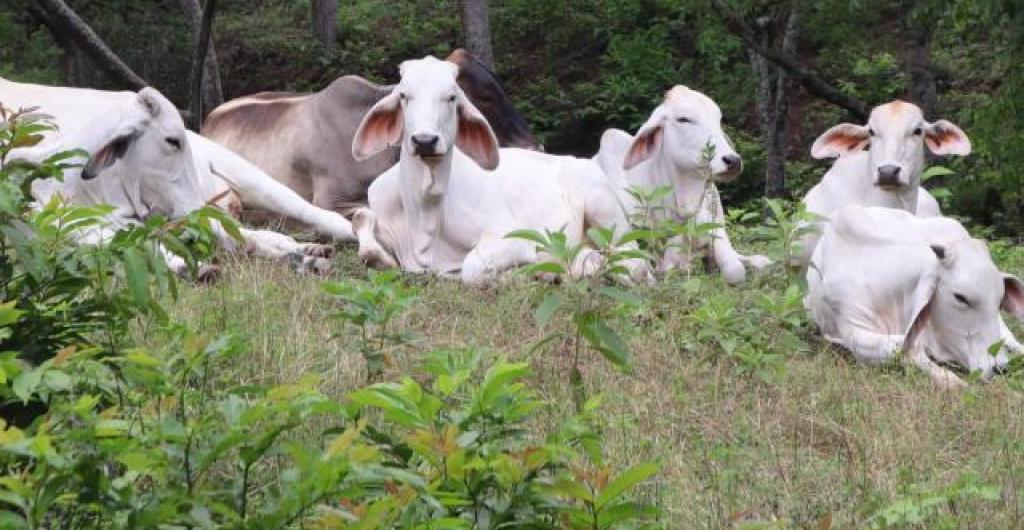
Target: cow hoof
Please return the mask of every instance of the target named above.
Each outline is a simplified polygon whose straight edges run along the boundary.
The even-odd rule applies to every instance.
[[[196,275],[196,282],[202,284],[210,284],[215,282],[220,279],[221,273],[220,267],[208,264],[202,264],[198,269]]]
[[[765,256],[761,255],[751,255],[746,258],[747,265],[748,265],[755,270],[759,271],[764,269],[772,265],[773,261],[769,258]]]
[[[304,274],[323,276],[327,276],[331,271],[333,267],[333,264],[331,260],[324,258],[312,256],[305,256],[299,268],[299,271]]]
[[[329,258],[333,256],[334,246],[313,243],[310,243],[302,245],[302,251],[304,255],[321,258]]]

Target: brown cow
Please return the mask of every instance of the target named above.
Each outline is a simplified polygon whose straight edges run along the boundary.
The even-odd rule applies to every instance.
[[[319,207],[347,214],[355,207],[365,204],[367,189],[374,179],[398,161],[399,149],[393,147],[366,161],[356,161],[351,154],[353,138],[361,120],[372,106],[391,92],[393,86],[380,86],[357,76],[345,76],[336,80],[323,90],[312,94],[266,92],[229,101],[211,112],[202,128],[202,134],[238,153]],[[459,66],[458,83],[491,124],[502,146],[541,149],[533,137],[524,118],[515,110],[494,74],[466,51],[458,49],[446,59]]]

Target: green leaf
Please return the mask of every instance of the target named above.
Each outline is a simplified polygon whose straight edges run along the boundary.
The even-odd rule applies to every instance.
[[[631,307],[639,307],[643,305],[643,299],[637,295],[627,291],[611,286],[602,286],[596,290],[598,293]]]
[[[932,178],[942,176],[951,175],[956,173],[950,169],[943,166],[931,166],[924,171],[921,176],[921,182],[926,182]]]
[[[548,246],[549,242],[542,234],[534,230],[516,230],[505,235],[505,239],[521,239],[534,242],[543,247]]]
[[[129,247],[124,249],[123,253],[125,274],[127,283],[133,300],[137,306],[144,307],[149,305],[150,297],[148,281],[149,277],[145,264],[138,252],[133,248]]]
[[[538,305],[534,313],[535,320],[538,325],[543,326],[547,324],[557,310],[564,302],[562,295],[557,292],[552,292]]]
[[[641,463],[625,471],[607,485],[599,495],[595,503],[596,508],[600,510],[610,502],[617,499],[624,493],[638,484],[646,480],[659,471],[659,466],[654,463]]]

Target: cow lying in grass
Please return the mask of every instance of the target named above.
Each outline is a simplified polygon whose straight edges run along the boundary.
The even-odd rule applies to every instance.
[[[365,160],[354,159],[350,150],[360,119],[379,101],[391,93],[394,87],[375,84],[359,76],[350,75],[339,78],[320,91],[310,94],[273,92],[260,93],[227,102],[211,112],[201,129],[203,134],[244,157],[317,206],[349,215],[355,208],[365,205],[368,186],[375,178],[399,161],[398,149],[385,149],[377,155]],[[458,49],[445,60],[458,67],[457,84],[491,124],[501,146],[539,149],[524,118],[516,111],[494,73],[464,50]]]
[[[532,242],[504,237],[517,229],[564,230],[571,245],[582,242],[588,227],[597,226],[625,231],[629,222],[622,207],[599,167],[591,161],[513,148],[500,149],[489,124],[456,83],[457,66],[431,57],[402,63],[400,84],[368,112],[358,129],[352,146],[354,158],[361,161],[393,145],[401,145],[400,162],[377,178],[368,190],[369,207],[356,211],[352,221],[358,237],[360,257],[370,265],[458,277],[470,284],[487,284],[511,268],[544,260]],[[642,259],[625,262],[634,280],[647,280],[650,271]],[[585,273],[595,253],[583,252],[574,269],[577,274]]]
[[[935,155],[969,155],[972,146],[965,133],[953,123],[942,119],[932,123],[925,121],[921,109],[913,104],[897,100],[874,108],[866,125],[844,123],[831,128],[819,137],[812,146],[811,153],[814,158],[837,158],[832,167],[803,199],[807,211],[822,218],[817,227],[802,238],[803,262],[809,260],[820,236],[821,226],[831,215],[848,205],[877,206],[900,209],[924,217],[941,215],[938,203],[920,184],[925,162],[925,146]]]
[[[42,204],[58,193],[77,204],[111,204],[117,209],[108,217],[112,228],[139,221],[155,213],[178,218],[198,209],[230,188],[247,204],[254,204],[305,223],[325,235],[342,240],[354,239],[350,223],[339,214],[314,207],[252,165],[225,148],[186,130],[177,109],[162,95],[150,87],[137,92],[116,92],[22,84],[0,79],[0,102],[9,107],[40,107],[40,112],[51,116],[59,129],[38,145],[13,151],[12,158],[38,162],[57,152],[81,148],[90,154],[83,167],[67,170],[63,182],[38,181],[32,189],[34,198]],[[287,236],[272,231],[243,229],[244,250],[272,258],[296,260],[303,271],[325,272],[331,264],[325,258],[331,247],[299,243]],[[178,272],[184,272],[185,263],[178,257],[165,253],[169,265]],[[88,242],[97,243],[110,236],[111,231],[90,234]],[[231,212],[240,206],[222,201],[218,204]],[[222,233],[221,238],[229,247],[234,244]]]
[[[684,220],[692,219],[699,225],[709,223],[718,225],[696,241],[684,241],[682,237],[672,238],[669,247],[659,259],[659,269],[688,268],[692,259],[691,250],[703,253],[719,268],[727,282],[735,284],[745,281],[747,265],[760,270],[771,263],[764,255],[744,256],[735,251],[726,232],[724,212],[715,182],[730,182],[742,171],[742,159],[735,151],[721,127],[721,111],[713,101],[703,94],[683,86],[677,86],[667,92],[665,98],[634,137],[619,129],[610,129],[603,134],[599,153],[594,157],[619,191],[621,200],[636,214],[638,204],[628,192],[628,188],[637,188],[648,192],[661,187],[670,187],[672,192],[654,213],[662,220],[672,217]]]
[[[971,237],[957,221],[940,217],[921,218],[904,211],[888,208],[851,206],[839,211],[825,228],[807,271],[808,293],[805,303],[827,340],[849,349],[860,362],[877,365],[895,359],[902,349],[912,363],[924,370],[936,383],[947,388],[964,384],[955,374],[937,363],[949,363],[988,376],[1008,363],[1008,353],[1024,353],[1000,315],[1000,309],[1024,319],[1024,285],[1017,277],[997,271],[984,242]]]

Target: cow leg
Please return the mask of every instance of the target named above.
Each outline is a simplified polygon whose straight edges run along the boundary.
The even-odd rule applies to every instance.
[[[301,272],[322,275],[328,274],[332,267],[331,261],[323,256],[331,254],[321,245],[299,243],[290,237],[279,233],[267,230],[259,230],[241,229],[242,235],[245,241],[246,252],[280,261],[288,260],[295,264],[296,269]]]
[[[712,259],[721,272],[726,282],[730,284],[738,284],[744,282],[746,278],[746,269],[740,256],[734,249],[724,229],[716,228],[711,233],[711,245]]]
[[[859,362],[869,365],[881,365],[893,360],[902,348],[904,339],[904,335],[882,334],[861,328],[841,329],[839,338],[826,335],[826,339],[832,342],[840,344],[850,351]]]
[[[463,282],[471,285],[486,286],[493,283],[501,273],[524,264],[537,262],[538,256],[534,244],[523,240],[507,239],[483,239],[465,257],[462,264],[460,275]]]
[[[585,199],[584,206],[584,227],[594,227],[609,228],[613,230],[614,239],[618,240],[630,227],[630,223],[623,207],[612,190],[605,187],[595,187],[590,190]],[[622,278],[628,283],[634,282],[641,283],[653,283],[654,277],[649,264],[645,259],[631,258],[618,262],[628,270],[628,278]],[[594,256],[587,256],[585,252],[581,252],[580,266],[578,272],[582,274],[591,274],[603,264],[599,260],[604,259],[594,251]],[[635,241],[618,246],[616,250],[637,250],[638,246]]]
[[[926,350],[923,346],[917,346],[907,353],[909,361],[922,370],[930,377],[934,384],[944,389],[954,389],[963,388],[968,385],[953,372],[937,364],[927,355]]]
[[[367,208],[359,208],[354,213],[352,223],[358,242],[358,255],[366,266],[375,269],[388,269],[399,268],[399,264],[384,247],[379,241],[376,234],[377,218],[373,211]]]
[[[189,141],[197,144],[209,154],[210,169],[214,175],[224,181],[238,196],[244,206],[265,210],[304,223],[320,233],[342,241],[350,241],[355,239],[351,223],[338,213],[319,208],[307,202],[287,186],[275,180],[264,172],[238,155],[206,138],[190,132]]]
[[[1017,355],[1024,355],[1024,347],[1014,336],[1004,320],[1000,317],[1000,322],[1001,338],[1003,341],[1005,349]]]

